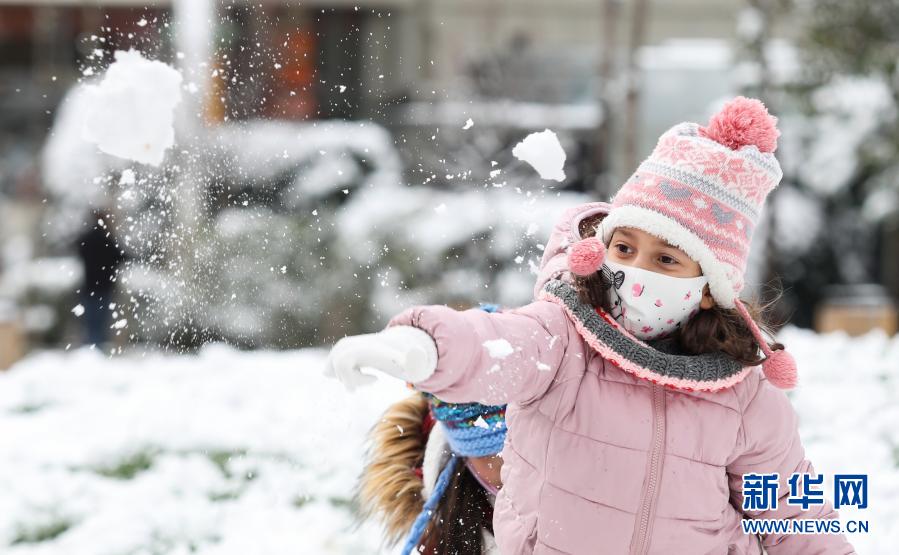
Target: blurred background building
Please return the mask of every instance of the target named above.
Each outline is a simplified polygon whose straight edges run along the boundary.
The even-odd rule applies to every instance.
[[[72,240],[97,227],[96,209],[110,224],[109,237],[124,256],[115,301],[102,305],[110,312],[110,340],[191,347],[216,338],[246,347],[297,347],[379,327],[390,313],[413,302],[449,303],[461,307],[488,300],[516,305],[529,301],[534,265],[555,217],[570,204],[608,197],[651,149],[658,135],[677,121],[705,121],[716,105],[735,93],[761,97],[781,119],[780,157],[786,173],[756,242],[752,276],[758,296],[776,298],[779,319],[803,326],[861,332],[875,325],[896,332],[894,301],[899,295],[899,71],[898,5],[892,1],[684,0],[435,1],[203,2],[0,0],[0,345],[7,360],[33,346],[83,343],[79,298],[85,273]],[[77,91],[100,78],[116,51],[131,48],[181,68],[199,93],[196,111],[183,114],[178,146],[160,169],[122,163],[79,143]],[[568,156],[564,183],[545,183],[510,153],[526,134],[546,128],[557,132]],[[193,36],[206,50],[185,53]]]

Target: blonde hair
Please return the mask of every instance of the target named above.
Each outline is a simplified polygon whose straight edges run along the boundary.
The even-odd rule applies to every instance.
[[[424,504],[422,494],[423,480],[412,469],[421,466],[426,446],[426,439],[422,425],[428,406],[427,400],[420,394],[415,394],[390,406],[371,430],[368,437],[369,445],[366,450],[366,463],[359,479],[354,497],[361,518],[365,519],[373,517],[382,522],[385,529],[385,540],[392,545],[397,543],[409,530]]]

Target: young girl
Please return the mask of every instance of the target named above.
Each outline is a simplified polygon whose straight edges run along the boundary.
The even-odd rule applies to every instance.
[[[742,533],[742,518],[838,518],[828,501],[805,508],[788,502],[791,473],[814,474],[797,433],[798,418],[783,390],[796,385],[796,366],[781,345],[768,343],[748,308],[739,299],[752,232],[768,193],[777,185],[782,174],[774,154],[778,134],[774,119],[759,101],[739,97],[728,103],[704,128],[694,123],[680,123],[663,134],[653,152],[621,188],[595,235],[570,246],[567,265],[575,280],[549,279],[533,304],[492,314],[477,310],[456,311],[444,306],[416,306],[392,318],[384,332],[340,339],[329,356],[328,368],[350,387],[375,379],[359,369],[372,366],[450,402],[507,403],[508,432],[503,450],[502,483],[494,508],[494,530],[500,553],[759,554],[762,550],[755,537]],[[770,555],[855,553],[843,535],[793,535],[772,533],[762,539]],[[743,501],[743,474],[778,474],[777,503],[765,510],[751,510]]]

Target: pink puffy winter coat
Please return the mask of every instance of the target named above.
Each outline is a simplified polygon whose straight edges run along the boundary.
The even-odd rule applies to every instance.
[[[564,244],[577,239],[578,219],[605,206],[595,202],[570,211],[556,227],[544,254],[537,302],[492,314],[479,309],[460,311],[437,305],[412,307],[391,319],[388,325],[413,325],[428,332],[435,340],[439,357],[435,374],[413,386],[451,402],[507,403],[508,433],[503,451],[502,486],[495,504],[494,527],[499,550],[505,555],[529,553],[610,554],[760,554],[759,537],[742,533],[741,518],[838,518],[830,503],[811,506],[807,511],[786,502],[790,473],[814,472],[799,439],[797,416],[784,392],[772,386],[757,367],[743,368],[722,355],[681,356],[667,353],[661,343],[652,347],[633,338],[610,319],[578,301],[576,293],[564,277]],[[770,535],[761,542],[770,555],[854,554],[854,550],[843,535]],[[742,511],[742,473],[780,473],[778,510],[747,514]]]

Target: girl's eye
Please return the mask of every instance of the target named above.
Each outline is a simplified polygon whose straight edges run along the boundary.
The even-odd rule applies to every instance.
[[[626,245],[620,243],[614,246],[621,254],[629,254],[631,248]]]
[[[666,255],[662,255],[659,260],[664,264],[668,265],[671,264],[676,264],[677,260],[672,257]]]

